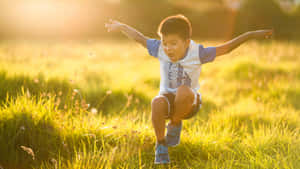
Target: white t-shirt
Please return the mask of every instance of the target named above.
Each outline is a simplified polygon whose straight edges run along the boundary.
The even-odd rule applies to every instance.
[[[159,59],[160,63],[160,73],[161,77],[160,84],[160,94],[169,93],[175,93],[178,87],[182,85],[189,86],[196,93],[200,88],[198,79],[199,79],[202,64],[210,62],[214,60],[216,56],[216,48],[214,47],[203,48],[203,46],[198,44],[191,40],[190,45],[186,54],[182,59],[177,61],[178,62],[173,63],[165,53],[162,44],[160,40],[152,39],[147,39],[147,47],[149,54]]]

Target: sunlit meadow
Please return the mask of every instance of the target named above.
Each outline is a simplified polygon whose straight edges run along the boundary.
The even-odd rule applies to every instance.
[[[194,118],[184,122],[181,145],[169,149],[172,164],[163,166],[154,166],[155,135],[151,123],[151,100],[159,92],[159,62],[148,54],[146,49],[129,40],[102,41],[98,40],[64,41],[47,41],[7,40],[0,42],[0,168],[131,168],[204,168],[269,169],[273,168],[288,169],[300,169],[300,163],[300,55],[300,47],[298,42],[280,41],[249,41],[228,55],[222,56],[211,63],[203,65],[200,79],[203,107]],[[198,40],[205,46],[212,46],[222,42],[204,41]]]

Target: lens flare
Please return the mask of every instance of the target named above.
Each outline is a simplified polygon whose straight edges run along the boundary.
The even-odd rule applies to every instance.
[[[95,20],[99,19],[99,9],[95,7],[90,3],[86,2],[75,1],[71,2],[64,1],[46,0],[21,0],[19,1],[12,1],[1,4],[0,9],[5,12],[5,16],[0,17],[2,25],[10,32],[23,34],[42,35],[54,35],[59,34],[66,35],[78,33],[83,32],[91,28]]]

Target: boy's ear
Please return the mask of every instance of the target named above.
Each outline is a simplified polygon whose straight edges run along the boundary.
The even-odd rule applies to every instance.
[[[185,42],[185,43],[187,46],[187,48],[190,44],[190,39],[186,39]]]

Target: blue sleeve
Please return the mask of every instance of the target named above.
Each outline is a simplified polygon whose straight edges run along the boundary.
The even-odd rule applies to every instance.
[[[211,47],[203,48],[203,46],[201,45],[199,45],[199,56],[201,63],[201,64],[205,64],[206,63],[211,62],[215,59],[216,55],[216,47]]]
[[[150,55],[156,57],[157,59],[158,55],[158,52],[161,41],[160,40],[152,39],[147,39],[147,48]]]

